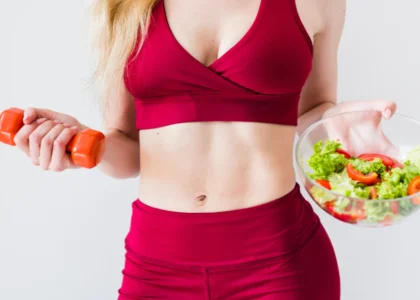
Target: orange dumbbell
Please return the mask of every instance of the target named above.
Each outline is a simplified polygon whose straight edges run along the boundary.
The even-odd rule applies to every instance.
[[[90,169],[96,166],[101,161],[105,148],[105,137],[103,133],[90,129],[85,129],[77,134],[71,139],[66,148],[67,152],[69,153],[74,164],[81,167]],[[0,142],[10,145],[15,146],[14,139],[15,136],[24,125],[23,120],[24,111],[17,108],[11,108],[0,113]]]

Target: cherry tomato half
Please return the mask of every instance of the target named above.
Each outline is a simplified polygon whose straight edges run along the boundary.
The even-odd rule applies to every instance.
[[[378,223],[381,224],[383,226],[388,226],[392,225],[393,221],[391,217],[388,214],[383,220]]]
[[[408,189],[408,195],[412,195],[418,192],[420,192],[420,176],[417,176],[419,177],[415,177],[409,184]]]
[[[375,187],[371,187],[370,190],[370,198],[372,199],[376,199],[378,198],[377,191]]]
[[[331,202],[326,202],[325,205],[326,210],[335,218],[344,222],[353,224],[357,223],[355,218],[351,215],[347,213],[337,213],[334,209],[335,205],[335,201],[329,201]]]
[[[350,162],[346,167],[347,171],[348,174],[351,179],[364,184],[369,185],[373,185],[378,183],[378,174],[374,172],[370,173],[366,175],[354,169],[354,168]]]
[[[401,163],[397,161],[395,161],[393,166],[391,167],[394,168],[399,168],[403,169],[404,167],[405,166]]]
[[[337,148],[336,153],[342,154],[345,158],[350,159],[351,157],[351,155],[346,151],[342,149],[338,149]]]
[[[367,153],[368,154],[363,154],[358,157],[360,159],[366,161],[371,161],[375,159],[375,158],[379,158],[382,162],[387,168],[392,168],[395,163],[395,161],[391,158],[387,156],[379,154]]]
[[[345,209],[346,213],[339,213],[335,211],[335,201],[330,201],[325,203],[325,208],[331,215],[337,219],[347,223],[355,224],[358,220],[362,220],[366,218],[366,214],[363,208],[359,207],[356,203],[356,208],[354,212],[350,212],[352,208],[350,203]]]
[[[391,205],[391,210],[393,214],[399,214],[400,210],[399,211],[399,206],[397,202],[392,202]]]
[[[420,197],[412,197],[411,199],[411,203],[415,205],[420,205]]]
[[[327,180],[316,180],[317,183],[327,189],[331,190],[330,182]]]

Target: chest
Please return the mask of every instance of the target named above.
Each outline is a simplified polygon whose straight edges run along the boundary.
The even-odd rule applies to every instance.
[[[155,6],[147,37],[138,56],[130,61],[126,70],[126,84],[129,90],[136,98],[148,101],[163,96],[185,94],[200,94],[219,93],[240,95],[245,94],[266,94],[271,95],[299,93],[310,72],[312,65],[312,42],[299,17],[294,0],[195,0],[162,0]]]
[[[214,0],[210,1],[206,0],[164,0],[164,8],[168,24],[174,36],[181,46],[197,60],[206,66],[210,65],[241,40],[245,36],[252,26],[256,19],[261,5],[261,0]]]

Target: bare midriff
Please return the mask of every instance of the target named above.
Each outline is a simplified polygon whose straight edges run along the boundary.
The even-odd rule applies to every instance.
[[[296,127],[261,123],[239,122],[196,122],[194,123],[184,123],[140,131],[140,182],[139,199],[147,205],[166,210],[184,212],[220,212],[250,207],[269,202],[286,194],[292,190],[296,182],[293,164],[293,149]]]

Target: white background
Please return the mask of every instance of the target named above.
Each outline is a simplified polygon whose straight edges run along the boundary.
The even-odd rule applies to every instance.
[[[70,171],[59,174],[44,172],[32,166],[22,153],[10,147],[0,145],[0,299],[15,300],[31,299],[48,300],[115,300],[121,282],[124,254],[124,240],[130,221],[131,203],[136,197],[137,181],[133,180],[120,181],[105,177],[96,171]],[[86,1],[32,1],[28,0],[12,1],[1,0],[0,37],[0,111],[11,106],[25,107],[29,106],[44,107],[74,115],[83,123],[101,129],[101,120],[86,85],[91,70],[86,44],[84,16]],[[419,52],[420,5],[417,1],[375,0],[350,0],[348,4],[347,21],[340,49],[339,70],[339,100],[388,99],[398,101],[399,113],[419,118],[420,104],[419,76],[420,64]],[[337,222],[316,208],[334,243],[341,268],[343,300],[391,300],[396,299],[411,300],[420,299],[420,214],[399,226],[378,230],[357,228]],[[419,131],[401,134],[420,134]]]

